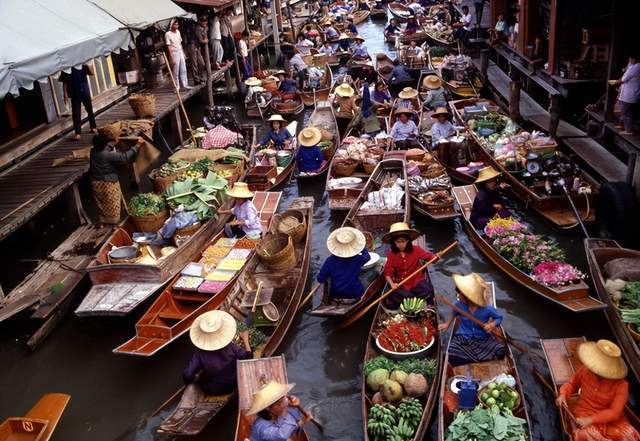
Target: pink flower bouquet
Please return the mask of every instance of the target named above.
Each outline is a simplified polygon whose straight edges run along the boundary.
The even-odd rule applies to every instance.
[[[549,287],[565,286],[571,283],[576,283],[585,277],[585,275],[571,264],[558,261],[545,261],[535,266],[532,276],[536,281]]]

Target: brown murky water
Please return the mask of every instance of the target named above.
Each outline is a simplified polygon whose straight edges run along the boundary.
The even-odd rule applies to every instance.
[[[136,319],[143,311],[143,306],[129,317],[121,319],[103,318],[80,319],[70,314],[37,351],[31,353],[24,347],[30,324],[14,320],[0,326],[0,391],[0,417],[23,415],[43,393],[56,391],[72,394],[72,399],[53,437],[57,441],[116,440],[146,441],[166,438],[154,433],[166,413],[149,419],[151,413],[181,385],[181,372],[191,353],[192,347],[186,336],[152,358],[147,359],[113,355],[111,350],[132,335]],[[558,440],[562,438],[555,408],[551,397],[536,380],[531,370],[534,366],[546,373],[539,345],[539,338],[567,337],[585,335],[590,338],[612,337],[602,313],[573,315],[534,295],[513,282],[483,257],[467,238],[459,221],[437,224],[418,215],[413,217],[414,225],[424,232],[430,249],[437,251],[457,239],[461,244],[430,270],[436,292],[453,296],[451,274],[475,271],[496,284],[498,306],[505,314],[504,327],[515,340],[532,349],[533,355],[515,354],[526,391],[535,440]],[[360,365],[372,315],[345,330],[337,330],[330,320],[310,316],[303,312],[297,316],[280,349],[286,356],[289,379],[297,384],[295,392],[326,426],[323,434],[314,427],[308,428],[313,439],[340,440],[362,439],[360,408]],[[294,180],[285,187],[281,207],[285,207],[298,195],[314,196],[316,203],[313,221],[313,245],[310,274],[315,275],[327,254],[325,236],[343,220],[328,209],[322,180],[300,184]],[[582,271],[588,272],[580,236],[573,234],[562,235],[548,228],[534,215],[514,206],[536,232],[546,233],[558,240]],[[235,429],[236,407],[233,403],[222,411],[196,440],[231,439]],[[359,26],[360,33],[365,36],[370,53],[385,49],[382,39],[383,24],[368,22]],[[203,103],[191,102],[191,114],[200,117]],[[38,241],[41,233],[25,233],[28,242]],[[435,422],[424,439],[435,439]]]

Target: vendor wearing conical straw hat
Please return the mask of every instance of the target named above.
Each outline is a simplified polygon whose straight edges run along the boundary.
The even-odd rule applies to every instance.
[[[504,183],[498,183],[500,172],[490,166],[480,169],[479,175],[475,182],[478,191],[474,200],[470,216],[470,221],[475,228],[480,230],[484,229],[488,222],[495,217],[507,218],[511,216],[510,211],[505,208],[499,191],[507,187]]]
[[[390,288],[398,288],[395,292],[386,298],[383,305],[388,310],[397,310],[403,299],[411,297],[424,298],[428,303],[433,304],[433,288],[427,271],[417,274],[400,286],[400,282],[409,276],[421,266],[421,260],[428,261],[437,256],[412,243],[421,233],[411,228],[407,223],[399,222],[391,225],[388,233],[383,236],[383,242],[389,244],[391,249],[387,254],[387,259],[384,269],[384,276]]]
[[[260,145],[263,146],[271,145],[276,149],[284,149],[288,148],[293,137],[286,127],[287,122],[280,114],[276,114],[269,117],[267,121],[270,125],[270,130],[261,138]]]
[[[313,173],[320,169],[324,163],[323,155],[318,145],[322,138],[320,130],[315,127],[306,127],[298,134],[298,142],[302,147],[298,149],[298,152],[296,158],[299,173]]]
[[[427,89],[427,93],[423,102],[423,105],[427,108],[432,109],[436,109],[440,107],[446,107],[447,101],[447,97],[446,92],[442,85],[440,78],[435,75],[427,75],[422,82],[422,86]]]
[[[415,111],[419,111],[418,104],[418,91],[411,87],[404,87],[398,95],[399,100],[396,102],[395,107],[398,108],[409,108]]]
[[[420,146],[417,140],[419,133],[417,125],[411,118],[415,113],[411,108],[398,108],[394,113],[397,119],[393,125],[389,134],[392,139],[394,140],[396,148],[400,150],[407,150],[411,148],[419,148]]]
[[[217,310],[204,313],[196,318],[190,328],[190,338],[196,349],[183,374],[184,380],[190,390],[184,396],[222,395],[233,392],[237,387],[236,360],[252,359],[252,353],[249,343],[248,331],[239,333],[245,348],[236,345],[233,341],[237,329],[235,320],[228,312]]]
[[[577,401],[571,407],[571,412],[576,418],[576,427],[573,427],[573,439],[577,441],[605,440],[612,441],[640,441],[640,434],[629,422],[625,416],[625,406],[628,400],[628,383],[625,379],[628,371],[620,349],[616,344],[608,340],[601,339],[596,342],[584,342],[578,347],[577,354],[582,365],[560,389],[556,402],[559,406],[568,407],[568,398],[575,394],[579,394]]]
[[[271,381],[254,395],[252,404],[246,415],[251,420],[253,415],[258,414],[251,427],[250,441],[283,441],[294,439],[296,434],[301,430],[307,419],[297,407],[300,403],[298,398],[286,395],[296,384],[285,384]]]
[[[447,119],[451,116],[446,107],[439,107],[431,116],[436,119],[431,128],[432,134],[432,145],[435,149],[442,139],[446,139],[445,140],[451,136],[455,133],[455,129],[452,123]]]
[[[459,320],[459,324],[455,330],[448,349],[449,362],[453,366],[457,366],[503,358],[507,352],[506,346],[495,338],[491,332],[501,324],[503,318],[501,313],[493,306],[488,303],[491,293],[487,291],[488,285],[478,273],[472,273],[464,276],[456,274],[452,275],[458,297],[454,307],[473,316],[484,324],[482,327],[462,315],[454,309],[449,321],[439,326],[439,331],[446,331],[454,320]]]
[[[232,214],[236,219],[226,224],[224,229],[227,237],[236,237],[238,238],[246,236],[253,240],[257,240],[261,238],[262,228],[260,217],[256,207],[251,200],[254,195],[245,182],[236,182],[231,189],[226,192],[228,197],[234,198],[235,204],[231,210],[223,209],[218,210],[218,214]]]
[[[355,91],[352,86],[347,83],[343,83],[336,87],[335,91],[334,104],[338,105],[337,115],[344,118],[352,118],[357,115],[358,110],[359,110],[356,104]]]
[[[351,46],[350,49],[353,60],[360,61],[369,60],[370,56],[364,43],[365,39],[359,35],[355,35],[353,38],[354,42]]]
[[[317,276],[318,283],[329,283],[330,290],[329,295],[332,301],[337,298],[339,302],[344,299],[357,300],[364,294],[365,289],[359,278],[359,273],[363,266],[372,258],[366,248],[366,239],[364,234],[356,228],[348,227],[342,227],[333,231],[327,239],[327,248],[332,255],[325,260]]]

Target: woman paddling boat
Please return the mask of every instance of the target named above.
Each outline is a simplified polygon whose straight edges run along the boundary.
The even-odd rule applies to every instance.
[[[506,355],[507,349],[503,343],[496,340],[491,332],[498,327],[502,321],[502,314],[494,307],[486,304],[485,295],[487,284],[481,276],[474,273],[465,276],[454,274],[453,279],[459,299],[454,306],[480,320],[485,325],[481,327],[468,318],[463,316],[458,311],[454,310],[449,321],[438,326],[440,332],[446,331],[455,319],[459,319],[460,323],[451,339],[448,351],[450,364],[454,367],[471,363],[477,363],[502,358]]]
[[[476,229],[483,229],[489,221],[496,216],[506,218],[511,216],[510,210],[505,209],[500,196],[500,189],[506,188],[508,184],[502,183],[498,184],[498,179],[500,173],[490,166],[480,170],[479,175],[475,182],[478,192],[474,200],[470,217],[470,221]]]
[[[267,121],[270,125],[270,129],[263,137],[260,142],[260,145],[264,147],[271,143],[275,149],[279,150],[288,148],[293,137],[291,133],[286,129],[287,122],[281,115],[277,114],[271,116]]]
[[[455,129],[453,125],[448,119],[452,116],[445,107],[440,107],[430,116],[436,120],[431,127],[432,136],[431,136],[433,148],[436,148],[441,141],[450,137],[455,133]]]
[[[251,201],[255,193],[249,190],[248,185],[243,182],[238,182],[233,185],[232,189],[227,191],[227,196],[234,198],[235,204],[233,208],[229,210],[221,209],[217,212],[221,214],[233,214],[236,218],[224,226],[226,237],[236,237],[240,238],[246,236],[253,240],[259,240],[262,233],[262,229],[260,217],[255,206]]]
[[[418,127],[412,119],[410,119],[415,113],[410,108],[401,108],[394,111],[393,116],[397,115],[398,119],[393,125],[389,134],[393,138],[396,148],[400,150],[407,150],[413,148],[419,148],[420,146],[417,140],[419,133]]]

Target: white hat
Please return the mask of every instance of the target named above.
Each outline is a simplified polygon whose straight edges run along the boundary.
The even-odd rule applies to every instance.
[[[345,258],[353,257],[362,251],[366,244],[366,239],[363,233],[357,229],[352,227],[342,227],[331,232],[327,239],[327,247],[334,256]]]
[[[200,349],[207,351],[212,351],[220,349],[228,345],[232,341],[236,334],[237,325],[235,320],[228,312],[217,310],[204,313],[196,318],[190,328],[190,338],[193,344]]]

